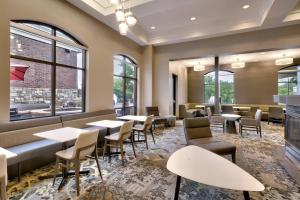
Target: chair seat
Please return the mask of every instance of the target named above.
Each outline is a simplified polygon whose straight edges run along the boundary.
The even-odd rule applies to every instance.
[[[218,154],[228,154],[236,151],[236,147],[234,144],[227,142],[220,141],[213,139],[213,138],[209,140],[208,138],[198,138],[200,139],[195,139],[189,140],[188,144],[191,145],[195,145],[203,148]]]
[[[72,148],[69,148],[65,150],[60,151],[56,153],[57,156],[66,160],[72,160],[73,158],[74,147],[70,147]]]
[[[145,125],[140,124],[136,124],[133,128],[134,131],[143,131],[144,129],[143,130],[144,126]]]
[[[118,141],[120,136],[120,133],[118,132],[107,136],[105,136],[105,139],[113,141]]]

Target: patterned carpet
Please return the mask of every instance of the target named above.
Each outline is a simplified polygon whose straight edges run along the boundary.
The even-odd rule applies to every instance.
[[[176,176],[168,171],[165,166],[168,158],[173,152],[185,145],[185,141],[180,120],[175,128],[161,129],[155,130],[156,138],[156,145],[149,139],[150,150],[146,150],[144,143],[137,144],[136,152],[138,157],[135,160],[129,144],[126,149],[127,155],[127,161],[125,167],[123,167],[118,157],[113,157],[111,164],[101,158],[100,161],[104,180],[100,179],[96,166],[96,163],[92,160],[88,160],[83,163],[83,168],[89,169],[91,173],[87,176],[81,176],[81,195],[76,198],[75,182],[74,178],[69,179],[68,184],[59,192],[56,190],[58,185],[52,186],[52,179],[47,179],[40,182],[37,178],[38,176],[43,175],[55,174],[55,170],[52,165],[34,171],[23,176],[20,183],[13,181],[9,182],[8,192],[11,199],[15,200],[20,199],[32,200],[45,199],[57,199],[62,200],[73,199],[86,200],[90,199],[109,200],[125,200],[129,199],[142,200],[168,200],[173,198],[175,188]],[[276,148],[284,145],[283,132],[283,128],[278,125],[268,125],[263,122],[263,138],[261,138],[254,132],[245,132],[243,139],[240,135],[230,134],[224,134],[220,129],[214,128],[213,133],[215,137],[232,142],[237,145],[237,164],[262,182],[266,187],[265,192],[251,192],[250,194],[252,199],[284,199],[293,200],[300,199],[300,186],[290,177],[282,166],[275,160]],[[207,200],[230,199],[234,200],[243,198],[242,192],[216,188],[200,184],[182,178],[180,193],[180,199],[185,200],[194,200],[203,199]]]

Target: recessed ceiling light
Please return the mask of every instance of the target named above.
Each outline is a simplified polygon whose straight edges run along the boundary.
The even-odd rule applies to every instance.
[[[247,4],[248,5],[244,5],[243,8],[243,9],[247,9],[251,6]]]
[[[259,53],[262,55],[263,55],[266,53],[264,52]]]
[[[191,21],[195,21],[196,19],[196,17],[191,17],[190,19]]]
[[[154,30],[157,28],[154,26],[152,26],[151,29]]]

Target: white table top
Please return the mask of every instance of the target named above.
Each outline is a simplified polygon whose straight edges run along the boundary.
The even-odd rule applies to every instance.
[[[148,116],[139,116],[131,115],[128,115],[124,116],[118,117],[118,119],[123,120],[130,120],[140,122],[145,122],[147,117]]]
[[[197,146],[191,145],[178,150],[172,154],[168,161],[167,165],[167,169],[175,174],[194,181],[200,183],[221,188],[236,190],[247,191],[262,191],[266,188],[261,183],[247,172],[242,169],[238,166],[230,161],[216,154]]]
[[[13,158],[11,157],[15,157],[18,155],[8,150],[1,147],[0,148],[0,154],[5,154],[6,155],[6,159]]]
[[[228,120],[235,120],[241,118],[241,116],[236,114],[221,114],[221,116]]]
[[[62,142],[62,143],[70,141],[78,138],[78,136],[82,133],[87,132],[87,130],[80,129],[76,128],[68,127],[64,127],[66,128],[61,128],[48,131],[37,133],[32,135],[47,139],[53,140],[58,142]]]
[[[195,108],[204,108],[206,106],[202,105],[196,105]]]
[[[92,123],[87,123],[87,125],[92,126],[96,126],[108,128],[116,128],[121,126],[125,123],[124,121],[108,120],[100,120],[102,121],[90,122]]]

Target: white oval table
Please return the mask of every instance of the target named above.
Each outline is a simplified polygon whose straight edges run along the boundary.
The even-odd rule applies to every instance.
[[[167,163],[167,169],[173,173],[177,175],[177,179],[174,199],[177,200],[179,195],[180,183],[182,177],[189,179],[196,182],[216,187],[235,190],[243,191],[244,197],[246,200],[250,199],[249,191],[263,191],[265,188],[263,184],[261,183],[247,172],[235,164],[224,158],[216,154],[197,146],[191,145],[180,149],[171,155]]]
[[[227,133],[236,134],[237,134],[237,131],[235,125],[235,121],[240,119],[241,117],[240,115],[234,114],[222,114],[221,116],[226,120],[226,124],[225,128]]]

